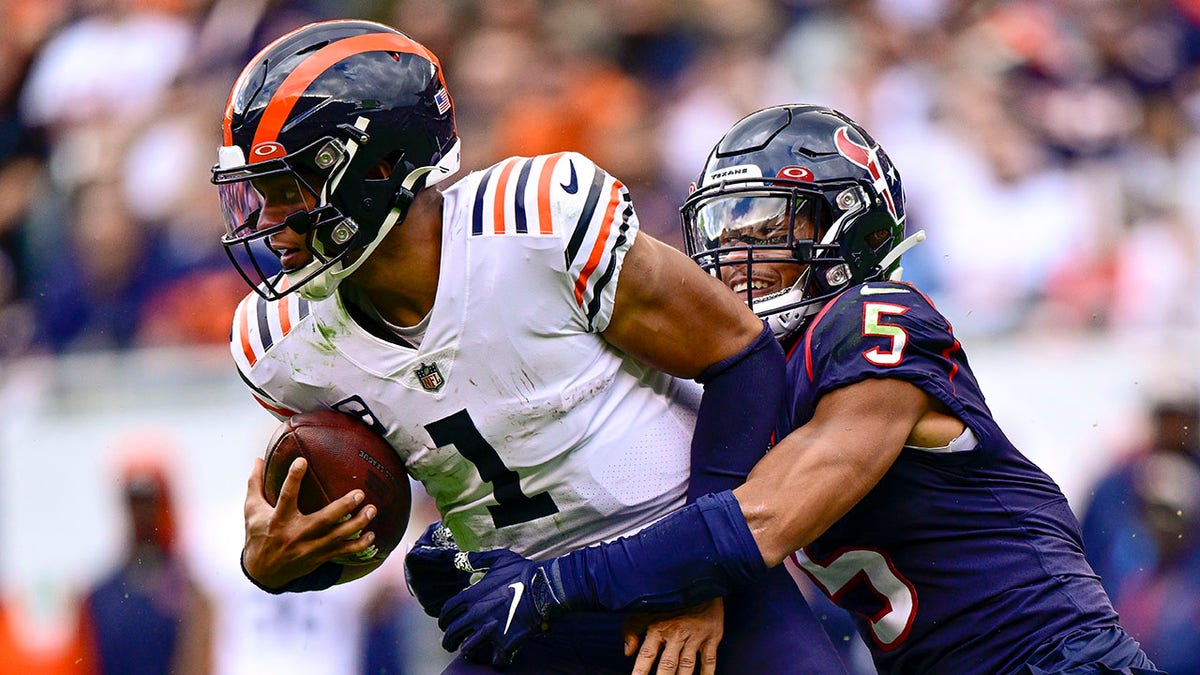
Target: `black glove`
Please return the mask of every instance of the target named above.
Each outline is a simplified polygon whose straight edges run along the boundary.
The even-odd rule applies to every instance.
[[[405,574],[409,590],[429,616],[438,617],[446,601],[470,585],[472,573],[455,566],[455,558],[462,553],[458,548],[449,529],[443,526],[442,521],[436,521],[428,527],[405,557]]]
[[[461,647],[462,652],[469,660],[503,666],[511,663],[521,645],[531,637],[547,629],[549,620],[563,611],[562,604],[554,591],[548,567],[507,550],[494,550],[481,553],[466,553],[466,566],[473,572],[485,572],[481,579],[445,603],[438,622],[444,632],[443,647],[451,652]]]

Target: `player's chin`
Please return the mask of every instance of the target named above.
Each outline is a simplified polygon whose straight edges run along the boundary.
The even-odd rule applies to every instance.
[[[303,268],[312,261],[312,255],[306,251],[297,249],[289,249],[282,253],[279,260],[283,271],[289,273],[295,272]]]

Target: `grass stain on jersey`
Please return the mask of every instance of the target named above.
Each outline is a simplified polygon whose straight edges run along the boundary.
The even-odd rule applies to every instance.
[[[335,354],[338,350],[334,342],[340,332],[334,327],[318,323],[316,327],[324,340],[315,346],[323,352],[329,354]]]

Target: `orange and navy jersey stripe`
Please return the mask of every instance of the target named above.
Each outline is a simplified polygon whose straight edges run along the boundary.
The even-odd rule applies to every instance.
[[[551,209],[552,188],[551,178],[557,165],[566,153],[531,158],[512,157],[484,171],[477,188],[471,214],[471,235],[476,236],[487,234],[534,234],[549,235],[554,233]]]
[[[613,282],[623,250],[631,244],[637,223],[630,195],[624,185],[579,153],[558,153],[533,158],[515,157],[504,160],[481,173],[471,206],[470,236],[525,235],[555,235],[565,240],[564,263],[571,282],[574,301],[585,313],[590,327],[601,312],[605,292]]]
[[[608,192],[599,231],[589,247],[582,219],[574,231],[566,252],[567,263],[570,269],[578,269],[573,291],[576,302],[581,306],[586,306],[589,323],[593,320],[599,311],[602,291],[609,285],[616,273],[617,259],[615,251],[626,246],[629,241],[628,234],[633,214],[632,200],[620,181],[613,181]],[[594,205],[590,194],[589,205]]]
[[[309,301],[294,294],[285,296],[277,301],[269,301],[252,292],[237,307],[234,317],[231,348],[238,365],[250,368],[283,337],[292,331],[294,327],[310,313]]]

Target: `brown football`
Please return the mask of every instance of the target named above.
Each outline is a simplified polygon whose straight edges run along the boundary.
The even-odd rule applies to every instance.
[[[297,457],[306,457],[308,467],[300,486],[298,505],[302,513],[311,514],[355,489],[361,489],[365,495],[363,505],[374,505],[378,510],[368,529],[376,534],[374,554],[370,548],[353,560],[337,560],[345,564],[376,562],[386,557],[399,543],[407,528],[411,506],[411,491],[405,467],[400,457],[386,440],[358,418],[333,410],[320,410],[293,415],[280,425],[273,435],[266,450],[263,482],[264,496],[271,505],[275,505],[289,468]]]

